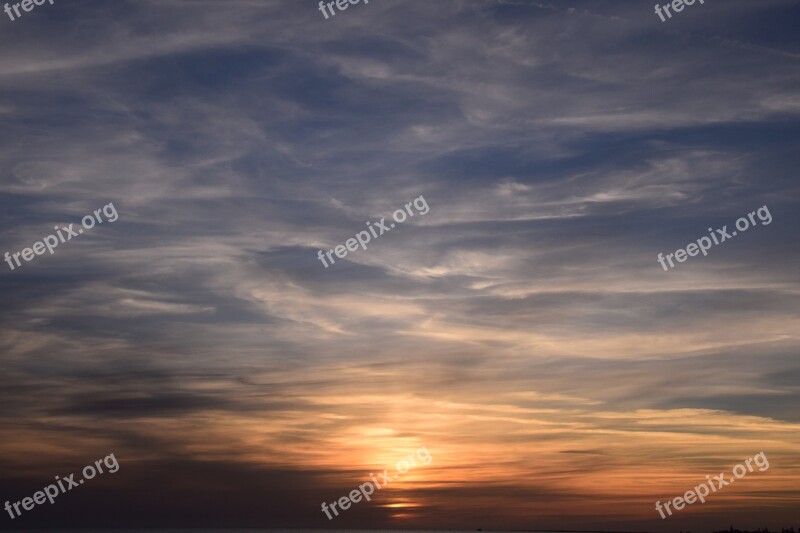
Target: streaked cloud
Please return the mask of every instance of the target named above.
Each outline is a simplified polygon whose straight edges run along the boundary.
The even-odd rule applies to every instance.
[[[0,77],[2,243],[12,253],[113,200],[120,218],[0,278],[0,386],[2,495],[17,502],[51,479],[114,451],[122,469],[55,507],[24,516],[30,527],[324,527],[648,530],[797,526],[799,455],[797,208],[798,76],[797,5],[782,0],[707,2],[662,25],[649,6],[596,0],[567,5],[517,1],[373,2],[325,21],[313,4],[270,0],[128,0],[100,6],[82,0],[55,4],[2,27]],[[665,524],[652,506],[763,450],[773,467]],[[318,509],[424,444],[434,460],[329,524]],[[773,220],[665,273],[655,259],[768,204]],[[329,249],[422,194],[431,208],[327,269],[316,259],[317,249]]]

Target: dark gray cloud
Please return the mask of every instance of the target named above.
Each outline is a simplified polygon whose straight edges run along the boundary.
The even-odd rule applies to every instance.
[[[361,506],[336,527],[544,527],[653,529],[651,502],[623,487],[619,472],[659,472],[665,456],[708,470],[763,441],[788,465],[796,464],[798,312],[798,72],[797,3],[787,0],[704,2],[662,24],[649,4],[604,0],[545,3],[519,0],[371,1],[324,21],[314,2],[275,0],[127,0],[102,4],[77,0],[38,7],[17,21],[0,20],[0,243],[12,254],[112,201],[120,217],[0,276],[0,424],[13,436],[4,446],[2,493],[15,498],[55,471],[118,448],[129,459],[107,490],[87,487],[74,503],[34,514],[26,526],[328,526],[317,506],[348,483],[421,441],[437,444],[443,467],[395,496],[416,506]],[[767,204],[774,219],[664,273],[655,260]],[[423,194],[431,212],[416,216],[326,270],[316,252],[330,249]],[[687,530],[713,523],[714,511],[680,526]],[[606,495],[590,491],[589,484],[605,485],[603,477],[615,480]],[[151,517],[122,507],[138,498]],[[610,519],[602,506],[630,505]],[[507,480],[513,471],[545,481]]]

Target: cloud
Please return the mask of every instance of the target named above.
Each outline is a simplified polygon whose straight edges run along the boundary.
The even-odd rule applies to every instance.
[[[12,254],[113,200],[120,218],[0,276],[0,381],[4,495],[17,501],[55,475],[117,450],[123,468],[112,478],[82,487],[84,500],[31,518],[33,525],[88,527],[329,527],[318,506],[346,494],[371,471],[384,468],[424,443],[435,460],[370,506],[354,507],[335,527],[563,528],[622,529],[654,529],[652,502],[768,446],[783,473],[747,481],[753,494],[770,494],[768,517],[757,499],[721,495],[714,509],[756,517],[752,527],[786,526],[793,508],[797,425],[797,268],[797,69],[796,6],[784,1],[705,3],[664,24],[647,7],[592,0],[569,5],[504,1],[359,3],[326,22],[314,6],[274,1],[151,0],[100,5],[79,1],[43,7],[10,24],[0,39],[0,117],[6,142],[0,145],[0,239]],[[665,273],[655,259],[767,204],[775,219]],[[316,257],[422,194],[431,208],[326,269]],[[712,526],[716,510],[697,509],[682,529]],[[119,504],[139,498],[142,511],[127,513]]]

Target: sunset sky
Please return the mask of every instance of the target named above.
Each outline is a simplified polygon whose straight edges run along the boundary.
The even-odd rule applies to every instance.
[[[28,497],[52,482],[114,452],[120,467],[14,519],[1,509],[0,528],[157,527],[539,529],[673,532],[800,525],[800,94],[800,2],[789,0],[705,0],[661,22],[651,2],[624,0],[369,0],[325,19],[312,0],[53,0],[12,21],[0,10],[0,254],[18,252],[112,201],[119,215],[14,270],[0,262],[0,505]],[[663,520],[655,508],[763,450],[770,465]],[[433,457],[331,521],[320,510],[424,445]],[[656,259],[767,205],[773,221],[752,228],[665,272]],[[325,269],[317,257],[422,195],[430,208]]]

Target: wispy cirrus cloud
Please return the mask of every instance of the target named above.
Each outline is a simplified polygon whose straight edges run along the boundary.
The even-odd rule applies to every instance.
[[[663,25],[649,7],[615,2],[371,2],[324,21],[313,2],[161,0],[100,5],[77,1],[53,6],[4,26],[0,72],[2,250],[18,250],[111,200],[120,211],[119,223],[95,229],[70,246],[0,276],[5,305],[0,310],[3,452],[2,493],[15,498],[39,480],[114,449],[126,473],[85,494],[111,511],[84,513],[83,502],[27,518],[35,525],[110,526],[325,527],[318,505],[424,443],[435,462],[337,522],[337,527],[587,528],[659,530],[652,503],[765,448],[775,468],[684,518],[683,529],[716,527],[721,515],[746,527],[787,526],[797,502],[797,362],[797,155],[798,127],[796,5],[782,1],[706,3]],[[666,274],[654,258],[767,204],[775,221]],[[316,249],[327,249],[422,193],[432,208],[328,270],[316,260]],[[140,497],[148,519],[118,503]]]

